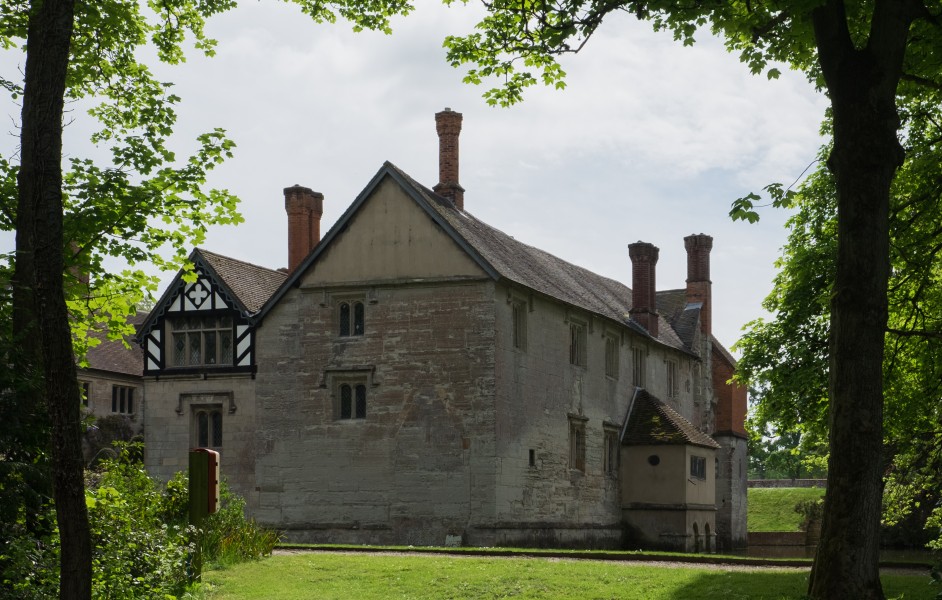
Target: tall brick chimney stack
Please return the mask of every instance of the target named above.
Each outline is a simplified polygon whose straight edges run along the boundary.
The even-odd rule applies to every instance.
[[[639,241],[629,245],[629,255],[632,265],[632,306],[630,314],[633,319],[645,328],[652,337],[658,338],[658,316],[656,304],[656,265],[660,250],[652,244]]]
[[[459,183],[459,138],[462,122],[462,114],[453,111],[446,107],[443,111],[435,114],[436,127],[439,138],[439,169],[440,173],[439,182],[433,189],[436,194],[451,199],[456,208],[463,211],[463,197],[464,189]]]
[[[702,302],[701,317],[701,332],[705,335],[710,335],[712,330],[711,282],[710,277],[710,254],[713,243],[713,237],[701,233],[686,236],[684,240],[687,253],[687,278],[686,297],[687,303]]]
[[[284,188],[285,208],[288,218],[288,238],[289,272],[295,269],[320,241],[320,222],[323,212],[323,194],[319,193],[298,185]]]

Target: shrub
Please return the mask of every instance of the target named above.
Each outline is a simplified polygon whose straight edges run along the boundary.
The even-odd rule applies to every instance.
[[[823,499],[810,499],[798,502],[795,507],[795,512],[802,516],[802,520],[800,528],[806,531],[812,522],[820,522],[823,515],[823,509],[824,503]]]
[[[278,538],[278,534],[263,529],[244,517],[245,501],[222,486],[221,510],[207,519],[200,531],[188,525],[188,482],[186,473],[177,473],[163,491],[147,474],[140,460],[141,444],[119,444],[115,448],[115,458],[101,461],[96,470],[86,472],[86,497],[92,533],[93,557],[93,598],[114,600],[180,597],[188,591],[189,569],[199,535],[202,542],[202,557],[205,564],[230,564],[270,554]],[[11,523],[5,523],[0,541],[0,579],[3,599],[22,600],[57,597],[58,593],[59,540],[54,507],[48,502],[38,513],[45,527],[26,528],[24,513]]]
[[[186,588],[188,560],[191,549],[189,541],[193,534],[185,524],[179,522],[167,523],[163,518],[167,510],[168,498],[147,474],[142,464],[134,458],[140,453],[136,444],[118,445],[118,459],[102,461],[103,469],[95,487],[87,490],[86,494],[92,531],[93,557],[93,587],[95,598],[155,598],[181,594]]]
[[[277,532],[260,527],[253,519],[246,519],[244,513],[245,499],[232,493],[224,481],[220,491],[220,510],[208,517],[202,529],[201,547],[204,564],[228,565],[249,560],[255,560],[270,554],[281,536]]]

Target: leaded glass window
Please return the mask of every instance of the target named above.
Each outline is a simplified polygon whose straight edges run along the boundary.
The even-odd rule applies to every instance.
[[[175,367],[233,365],[233,323],[230,315],[210,317],[198,316],[175,318],[170,321],[171,335],[171,365]]]

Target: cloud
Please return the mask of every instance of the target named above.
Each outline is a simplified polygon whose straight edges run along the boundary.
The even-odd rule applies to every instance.
[[[206,248],[256,263],[279,268],[287,259],[282,188],[298,183],[325,193],[324,231],[337,219],[385,160],[390,160],[430,187],[437,178],[437,143],[433,114],[447,105],[465,114],[461,143],[461,178],[469,211],[521,240],[603,274],[630,282],[627,244],[642,238],[662,247],[657,281],[667,287],[682,287],[685,267],[682,236],[697,231],[716,237],[713,266],[717,312],[714,325],[722,340],[732,342],[742,324],[763,312],[759,304],[770,288],[773,261],[785,239],[782,215],[772,215],[753,227],[729,222],[729,201],[775,180],[790,183],[815,156],[819,145],[818,128],[826,103],[799,74],[785,70],[777,82],[754,76],[710,34],[702,33],[689,49],[625,15],[609,19],[580,55],[563,57],[568,86],[565,92],[532,87],[523,104],[509,109],[488,108],[479,96],[485,89],[460,83],[463,73],[444,64],[443,36],[470,32],[482,9],[476,4],[447,8],[425,2],[412,16],[394,21],[394,35],[350,31],[349,24],[314,24],[290,3],[246,3],[212,20],[207,32],[219,39],[217,56],[210,59],[192,53],[185,65],[155,69],[182,97],[177,144],[182,154],[199,132],[223,126],[237,143],[236,156],[212,175],[211,183],[241,195],[245,225],[211,230]],[[68,150],[77,156],[89,149],[77,140],[86,126],[77,121]],[[8,75],[14,67],[8,52],[0,66]],[[0,241],[12,248],[12,237]]]

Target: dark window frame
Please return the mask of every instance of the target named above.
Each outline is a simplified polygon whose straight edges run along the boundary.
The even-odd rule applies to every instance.
[[[620,445],[618,437],[618,430],[610,427],[604,427],[603,432],[603,473],[610,478],[614,478],[618,476],[619,465],[620,461]]]
[[[570,322],[570,356],[569,361],[571,365],[584,368],[587,368],[587,349],[588,333],[586,324],[578,322]]]
[[[581,417],[573,417],[571,416],[569,420],[569,439],[570,443],[569,462],[569,469],[585,473],[586,469],[586,420]]]
[[[605,335],[605,372],[606,376],[614,379],[618,379],[620,370],[619,359],[619,341],[617,337],[613,335]]]
[[[361,300],[344,300],[339,303],[338,310],[338,327],[339,337],[358,337],[364,335],[365,331],[365,303]]]
[[[697,455],[691,455],[690,460],[690,476],[696,479],[702,480],[706,480],[707,477],[706,472],[706,457]]]
[[[511,302],[512,338],[512,344],[515,349],[523,351],[527,351],[527,313],[528,311],[527,302],[522,300],[515,300]]]
[[[236,320],[231,313],[206,313],[190,312],[183,314],[175,314],[168,318],[168,343],[166,360],[168,369],[181,369],[199,367],[231,367],[235,364],[237,347],[235,328]],[[183,341],[182,355],[176,343]],[[194,352],[198,353],[198,358],[194,358]],[[212,347],[212,357],[208,355]],[[227,343],[228,339],[228,352],[225,350]]]
[[[123,385],[112,384],[112,395],[111,412],[115,414],[122,414],[133,415],[135,406],[135,393],[136,387]]]
[[[222,448],[224,428],[222,405],[201,405],[192,407],[194,427],[193,436],[193,443],[194,447],[215,448]]]

